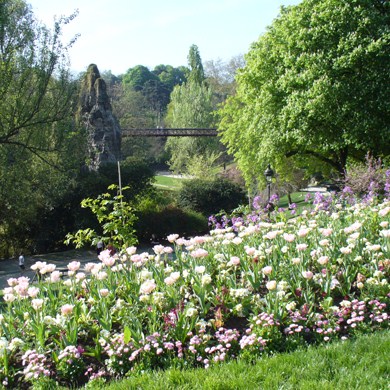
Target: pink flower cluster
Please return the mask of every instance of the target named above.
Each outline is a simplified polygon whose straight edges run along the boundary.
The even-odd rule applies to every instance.
[[[24,367],[23,373],[27,381],[28,380],[33,380],[37,379],[42,376],[50,377],[51,373],[48,367],[47,360],[46,356],[44,354],[40,354],[35,350],[27,350],[22,357],[22,364],[25,368]]]

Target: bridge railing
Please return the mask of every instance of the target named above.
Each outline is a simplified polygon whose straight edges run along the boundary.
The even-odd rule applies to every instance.
[[[191,137],[200,136],[213,137],[218,135],[216,128],[166,128],[145,128],[143,129],[122,129],[122,137],[159,137],[170,137],[174,136],[179,137]]]

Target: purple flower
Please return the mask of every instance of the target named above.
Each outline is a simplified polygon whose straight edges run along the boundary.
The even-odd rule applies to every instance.
[[[252,205],[255,210],[259,210],[261,207],[261,205],[263,202],[262,198],[259,196],[255,196],[253,200]]]

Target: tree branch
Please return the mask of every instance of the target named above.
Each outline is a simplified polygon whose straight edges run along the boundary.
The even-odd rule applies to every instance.
[[[317,152],[310,150],[300,151],[302,150],[291,150],[284,155],[287,157],[291,157],[297,154],[311,155],[328,164],[339,170],[340,166],[339,164],[331,159],[326,157],[322,155]]]
[[[13,145],[21,147],[28,150],[42,161],[44,162],[55,169],[61,172],[65,172],[62,168],[55,164],[54,164],[41,155],[39,152],[54,152],[57,150],[45,150],[26,145],[26,144],[20,142],[14,141],[10,141],[6,143],[9,145]]]

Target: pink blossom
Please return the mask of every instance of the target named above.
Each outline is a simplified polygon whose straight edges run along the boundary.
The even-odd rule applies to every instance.
[[[149,294],[157,287],[153,279],[149,280],[147,280],[143,283],[141,284],[140,289],[140,293],[143,294]]]
[[[100,271],[95,275],[97,280],[104,280],[106,279],[108,275],[107,272],[103,271]]]
[[[156,255],[160,255],[164,253],[164,246],[162,245],[156,245],[153,247],[153,251],[154,251]]]
[[[205,250],[201,248],[198,248],[190,253],[191,256],[195,258],[202,258],[208,256],[208,252]]]
[[[277,285],[277,282],[274,280],[272,280],[266,283],[266,288],[271,291],[276,289]]]
[[[319,264],[324,265],[328,263],[329,259],[329,257],[327,256],[322,256],[318,258],[317,261]]]
[[[84,280],[86,278],[86,274],[82,272],[78,272],[75,276],[76,280],[79,281]]]
[[[340,250],[341,253],[344,254],[350,254],[352,251],[352,249],[348,247],[341,247]]]
[[[68,270],[71,271],[75,272],[75,271],[79,270],[81,264],[79,264],[81,263],[77,261],[74,261],[70,262],[67,266]]]
[[[291,259],[292,263],[292,264],[296,265],[301,263],[301,259],[299,258],[293,258]]]
[[[234,239],[233,237],[232,243],[236,245],[238,245],[242,243],[242,238],[240,237],[235,237]]]
[[[326,237],[330,236],[333,232],[333,230],[329,228],[323,228],[321,229],[320,230],[321,234],[325,237]]]
[[[172,235],[168,235],[167,238],[168,242],[173,243],[179,238],[179,235],[177,234],[170,234]]]
[[[70,304],[66,304],[61,307],[61,314],[65,316],[67,316],[71,315],[73,311],[74,305]]]
[[[271,274],[273,270],[272,266],[267,266],[263,268],[262,271],[264,275],[269,275]]]
[[[245,252],[246,252],[248,256],[252,256],[256,253],[256,249],[253,247],[247,247],[245,248]]]
[[[301,228],[297,233],[299,237],[303,237],[307,236],[307,235],[310,231],[310,229],[308,228]]]
[[[274,239],[278,235],[278,231],[271,231],[267,233],[264,237],[270,240]]]
[[[293,234],[285,233],[284,232],[283,237],[287,242],[293,242],[295,239],[295,235]]]
[[[230,260],[230,263],[235,266],[236,266],[240,264],[240,258],[236,256],[232,256]]]
[[[31,304],[32,307],[36,310],[38,310],[42,308],[44,301],[43,299],[32,299]]]
[[[14,278],[10,278],[6,280],[8,281],[7,282],[9,286],[13,287],[17,285],[18,283],[18,279]]]
[[[35,271],[39,270],[45,266],[46,266],[47,263],[45,262],[37,261],[37,262],[33,264],[30,268]]]
[[[126,248],[126,253],[130,256],[136,253],[137,249],[135,246],[131,246],[131,247]]]
[[[206,242],[206,238],[203,236],[195,236],[191,241],[196,244],[202,244]]]
[[[298,251],[303,251],[307,249],[308,245],[304,243],[300,243],[302,244],[298,244],[297,243],[296,248]]]
[[[167,285],[173,285],[175,283],[175,279],[174,279],[170,276],[164,279],[164,283]]]
[[[101,297],[105,297],[109,295],[109,290],[105,288],[104,289],[100,289],[99,292],[99,293]]]
[[[204,273],[206,269],[205,266],[196,266],[195,268],[195,272],[200,274]]]
[[[141,258],[140,254],[134,254],[132,255],[131,255],[130,259],[133,263],[137,263],[142,262],[142,256]]]
[[[309,280],[313,278],[313,273],[310,271],[303,271],[302,274],[304,278]]]
[[[29,283],[24,282],[20,282],[19,284],[14,287],[14,291],[21,297],[27,297],[28,295],[28,293]]]
[[[103,264],[101,263],[96,263],[98,264],[93,264],[93,266],[90,271],[93,275],[97,275],[101,270],[103,266]]]
[[[61,272],[59,271],[55,271],[50,274],[50,281],[53,283],[55,283],[61,280]]]
[[[179,246],[187,245],[186,244],[187,240],[186,240],[183,238],[178,238],[176,241],[176,245]]]
[[[28,291],[28,295],[32,298],[36,298],[40,290],[38,289],[40,288],[34,287],[29,287],[27,293]]]
[[[16,297],[15,295],[11,293],[8,293],[3,295],[3,298],[5,302],[11,302],[15,301]]]
[[[362,225],[360,222],[356,222],[354,223],[348,227],[343,229],[346,234],[350,234],[360,229]]]
[[[102,257],[101,260],[104,265],[108,267],[112,267],[115,264],[116,258],[111,256],[106,256],[108,257]]]
[[[87,272],[91,272],[91,271],[95,265],[95,263],[90,262],[84,265],[84,270]]]
[[[380,235],[385,238],[390,238],[390,230],[383,230],[379,232]]]
[[[52,272],[56,269],[56,265],[54,264],[48,264],[44,266],[40,269],[39,273],[40,272],[43,275],[47,273],[51,273]]]

